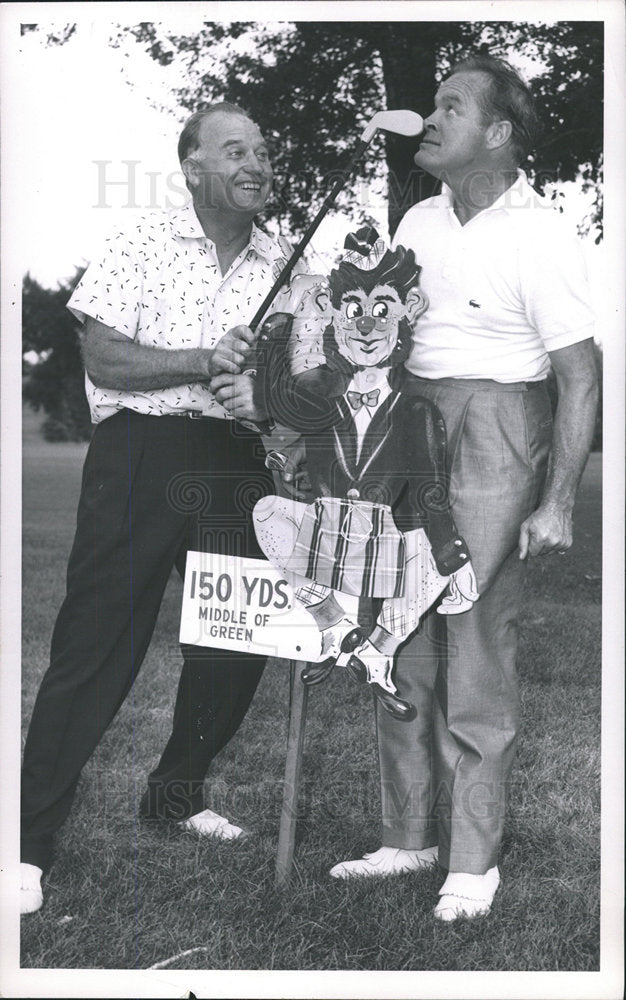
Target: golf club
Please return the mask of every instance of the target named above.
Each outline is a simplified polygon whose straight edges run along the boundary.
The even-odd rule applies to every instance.
[[[280,289],[288,280],[294,267],[322,220],[334,203],[337,196],[345,184],[354,166],[362,155],[378,130],[389,132],[405,136],[417,136],[423,131],[423,118],[414,111],[400,110],[380,111],[374,115],[364,130],[354,153],[346,169],[338,179],[325,199],[321,208],[301,239],[270,291],[263,301],[249,325],[252,331],[256,331],[258,325]]]

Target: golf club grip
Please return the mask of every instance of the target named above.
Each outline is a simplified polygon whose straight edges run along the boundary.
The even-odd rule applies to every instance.
[[[258,309],[249,325],[250,329],[255,332],[264,315],[281,288],[289,278],[295,265],[301,257],[306,247],[326,214],[333,204],[338,194],[346,182],[356,162],[370,143],[361,139],[348,165],[336,182],[324,201],[316,216],[308,228],[269,292]]]

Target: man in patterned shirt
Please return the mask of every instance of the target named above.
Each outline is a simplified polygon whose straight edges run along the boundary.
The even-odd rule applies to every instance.
[[[255,314],[290,248],[262,233],[253,220],[266,204],[273,179],[266,144],[256,125],[236,106],[220,103],[191,116],[181,134],[177,151],[193,201],[180,210],[148,216],[107,240],[102,258],[92,261],[68,305],[82,323],[87,394],[95,427],[86,459],[74,543],[69,560],[66,595],[53,632],[50,664],[38,694],[25,747],[22,782],[22,912],[33,912],[42,905],[41,874],[51,866],[54,835],[69,813],[80,773],[128,693],[147,650],[172,567],[183,573],[187,548],[260,556],[247,508],[273,485],[264,465],[262,441],[250,423],[255,420],[250,378],[238,374],[252,332],[241,327]],[[234,652],[186,647],[171,734],[159,763],[150,775],[140,807],[142,817],[175,820],[184,828],[230,840],[243,831],[203,806],[203,781],[210,762],[237,731],[263,672],[264,661]]]

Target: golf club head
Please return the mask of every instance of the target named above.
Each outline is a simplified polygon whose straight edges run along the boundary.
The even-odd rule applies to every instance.
[[[401,135],[408,136],[415,136],[420,134],[424,128],[423,118],[415,112],[408,110],[379,111],[371,119],[361,136],[361,141],[370,142],[375,133],[379,129]]]

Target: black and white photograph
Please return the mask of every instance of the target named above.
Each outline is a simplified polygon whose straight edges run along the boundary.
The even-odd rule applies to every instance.
[[[624,624],[625,12],[620,0],[303,3],[0,3],[2,179],[1,629],[0,995],[14,997],[477,998],[615,1000],[623,995]]]

